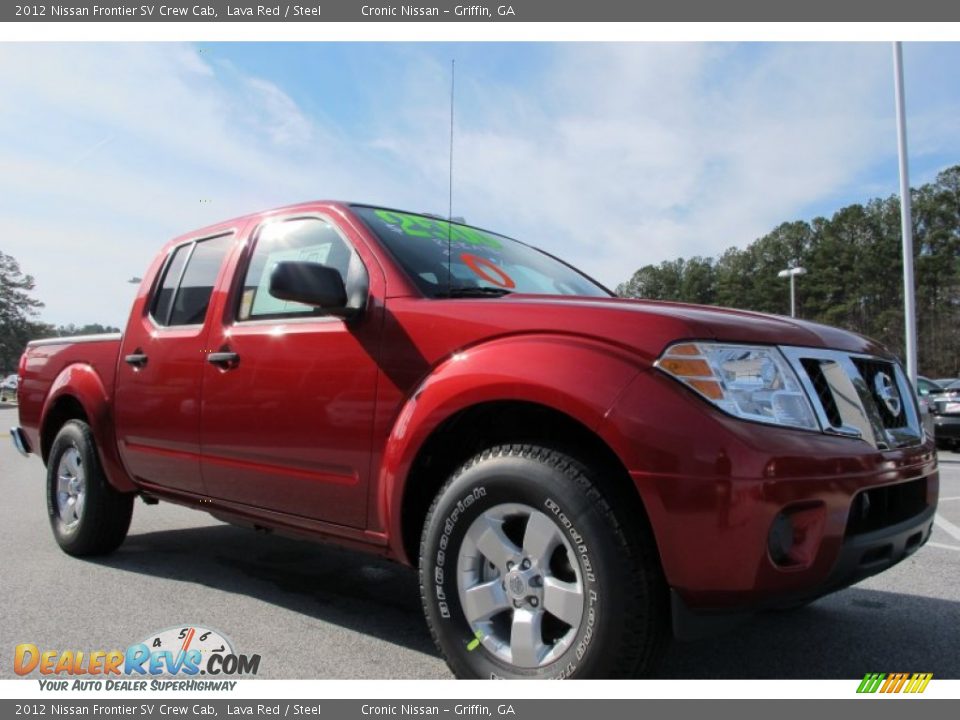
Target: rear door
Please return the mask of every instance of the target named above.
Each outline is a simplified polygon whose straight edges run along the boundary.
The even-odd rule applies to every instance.
[[[353,241],[331,218],[310,215],[271,219],[255,231],[249,242],[222,315],[212,329],[208,345],[213,362],[204,363],[202,423],[202,473],[209,495],[265,509],[353,527],[365,526],[377,372],[376,356],[382,319],[381,310],[369,301],[368,291],[383,285],[382,273],[369,256],[364,260]],[[324,315],[310,306],[277,300],[268,293],[269,277],[277,262],[291,260],[318,262],[337,269],[345,280],[348,295],[365,311],[352,321]]]
[[[224,261],[235,240],[232,233],[183,242],[169,251],[150,297],[134,307],[122,341],[116,387],[115,410],[120,453],[129,472],[139,481],[167,488],[203,493],[199,456],[200,397],[208,326],[206,321],[213,292],[223,271]]]

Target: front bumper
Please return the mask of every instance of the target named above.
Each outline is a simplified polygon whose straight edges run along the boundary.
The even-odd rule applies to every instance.
[[[28,457],[31,452],[29,442],[23,430],[19,427],[14,427],[10,429],[11,440],[14,446],[21,455]]]
[[[695,609],[690,607],[679,592],[671,590],[673,634],[678,640],[687,641],[699,639],[733,627],[757,611],[798,607],[830,593],[840,590],[890,568],[912,554],[930,539],[936,507],[929,507],[918,515],[895,525],[850,538],[844,542],[833,569],[822,584],[796,592],[774,595],[761,599],[754,606],[723,610]]]
[[[795,599],[801,603],[846,587],[885,570],[891,567],[912,554],[930,539],[932,532],[936,506],[930,506],[917,515],[896,524],[847,538],[844,542],[833,570],[822,586]]]
[[[725,615],[800,604],[887,569],[920,547],[929,537],[939,493],[937,461],[932,437],[909,447],[882,450],[860,439],[749,423],[725,415],[659,373],[642,373],[623,394],[600,431],[628,467],[649,518],[667,581],[675,596],[674,606],[695,615]],[[771,538],[778,519],[784,515],[797,519],[792,528],[793,551],[788,559],[775,558]]]

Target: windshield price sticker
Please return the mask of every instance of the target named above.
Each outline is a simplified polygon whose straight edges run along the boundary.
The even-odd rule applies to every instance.
[[[498,250],[502,248],[501,242],[492,235],[470,227],[459,225],[428,217],[394,211],[382,210],[376,210],[375,215],[392,229],[397,230],[406,236],[447,242],[448,234],[451,242],[487,247]]]
[[[513,279],[503,270],[489,260],[479,256],[468,253],[461,253],[460,259],[473,273],[483,280],[497,287],[508,289],[514,289],[516,285]]]

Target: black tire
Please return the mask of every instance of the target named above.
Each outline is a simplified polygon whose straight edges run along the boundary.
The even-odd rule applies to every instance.
[[[426,620],[438,648],[457,678],[604,678],[645,676],[652,672],[665,651],[671,628],[667,591],[654,541],[645,520],[626,502],[619,502],[611,489],[609,500],[599,489],[600,471],[562,453],[532,445],[503,445],[486,450],[465,463],[441,489],[427,515],[420,545],[420,586]],[[513,546],[526,559],[527,528],[534,515],[542,528],[547,519],[556,527],[546,529],[563,547],[556,547],[566,572],[574,572],[582,600],[580,622],[568,625],[547,614],[549,601],[529,595],[527,612],[539,613],[542,619],[534,636],[544,643],[542,652],[527,655],[540,665],[513,663],[513,633],[516,610],[525,602],[510,592],[533,593],[554,578],[534,576],[529,586],[513,582],[521,563],[499,563],[510,570],[505,575],[482,553],[474,553],[472,528],[512,508],[528,508],[534,512],[514,528],[508,516],[498,527],[515,538]],[[489,636],[470,623],[461,602],[462,568],[478,564],[502,588],[511,605],[488,620]],[[548,638],[548,623],[561,628]],[[507,635],[508,651],[497,643]],[[534,569],[554,562],[535,561]],[[466,542],[464,561],[459,558]]]
[[[61,549],[73,556],[91,556],[107,554],[115,550],[124,540],[128,531],[132,515],[134,495],[117,491],[109,484],[103,471],[90,427],[84,421],[72,420],[64,424],[53,442],[47,464],[47,510],[54,536]],[[84,494],[81,511],[68,522],[62,517],[58,497],[61,462],[66,457],[82,470]],[[66,466],[67,474],[71,472]]]

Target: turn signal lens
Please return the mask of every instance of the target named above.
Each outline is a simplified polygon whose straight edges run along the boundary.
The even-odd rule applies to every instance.
[[[775,347],[709,343],[682,343],[669,347],[655,363],[657,368],[686,385],[727,413],[739,418],[789,427],[819,430],[812,407],[795,373],[780,351]]]
[[[692,377],[708,377],[712,376],[712,372],[706,361],[702,359],[681,359],[673,357],[666,357],[661,360],[661,368],[666,371],[677,376]]]

